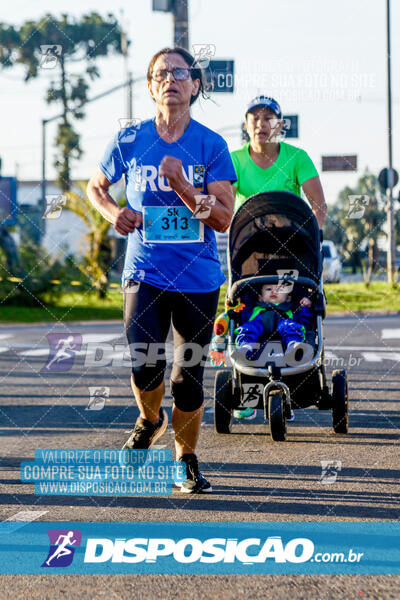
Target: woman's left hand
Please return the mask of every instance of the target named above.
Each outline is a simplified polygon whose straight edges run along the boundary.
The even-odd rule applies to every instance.
[[[185,184],[186,181],[183,176],[182,167],[182,161],[174,157],[167,155],[162,159],[159,170],[159,175],[166,177],[170,186],[175,190],[181,189]]]

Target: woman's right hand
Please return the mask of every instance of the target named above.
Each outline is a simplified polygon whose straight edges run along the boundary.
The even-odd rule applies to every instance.
[[[142,213],[133,211],[133,210],[127,207],[123,207],[125,208],[121,208],[117,216],[114,224],[114,228],[116,232],[122,235],[126,235],[134,231],[138,227],[142,224]]]

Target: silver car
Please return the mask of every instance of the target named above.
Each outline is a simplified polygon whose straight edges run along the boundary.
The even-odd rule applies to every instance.
[[[323,263],[323,279],[325,283],[339,283],[341,278],[342,271],[342,267],[341,260],[334,242],[329,240],[325,240],[322,245]]]

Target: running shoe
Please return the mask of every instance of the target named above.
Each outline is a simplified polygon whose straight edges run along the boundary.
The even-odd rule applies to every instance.
[[[159,417],[159,421],[154,424],[147,420],[139,416],[130,436],[121,449],[149,449],[155,442],[158,439],[164,434],[168,424],[168,417],[166,411],[160,407]]]
[[[240,419],[243,420],[251,420],[255,418],[257,413],[256,409],[248,408],[240,410],[234,410],[233,413],[234,418]]]
[[[199,471],[198,461],[195,454],[185,454],[178,460],[186,463],[186,479],[182,484],[178,484],[182,493],[208,493],[212,492],[212,488],[210,484]]]

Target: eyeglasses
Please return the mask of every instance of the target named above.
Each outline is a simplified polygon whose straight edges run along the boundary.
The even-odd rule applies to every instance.
[[[175,81],[184,81],[189,79],[191,68],[186,68],[176,67],[170,70],[166,69],[162,69],[152,72],[152,79],[158,82],[160,82],[167,79],[169,73],[171,73]]]

